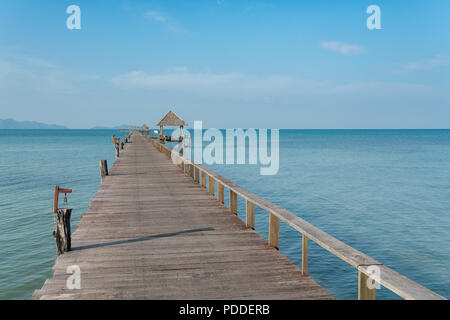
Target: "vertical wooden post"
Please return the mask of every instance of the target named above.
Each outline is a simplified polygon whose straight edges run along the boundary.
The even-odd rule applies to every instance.
[[[193,178],[191,179],[195,179],[195,168],[193,164],[191,164],[190,167],[190,176]]]
[[[200,170],[197,166],[195,169],[195,182],[198,183],[199,183],[199,172]]]
[[[52,232],[54,237],[55,237],[57,249],[57,254],[60,255],[71,250],[71,234],[70,221],[71,213],[72,209],[58,209],[56,213],[56,230]]]
[[[308,237],[304,234],[302,234],[302,274],[305,276],[309,275],[308,274]]]
[[[271,246],[277,249],[279,248],[279,234],[280,220],[277,216],[272,213],[270,213],[269,220],[269,246]]]
[[[116,155],[116,159],[119,158],[120,155],[119,146],[118,144],[115,144]]]
[[[248,200],[246,200],[246,226],[251,228],[254,229],[255,229],[255,208],[253,203]]]
[[[218,197],[219,203],[220,201],[223,205],[224,203],[224,185],[222,183],[218,182]]]
[[[358,300],[375,300],[376,294],[376,288],[370,289],[368,286],[368,281],[371,278],[359,270],[358,271]]]
[[[213,177],[209,176],[208,186],[209,192],[210,194],[214,196],[215,192],[215,181]]]
[[[100,160],[99,163],[101,178],[101,182],[102,184],[104,179],[107,175],[108,177],[108,171],[107,160]]]
[[[202,171],[201,172],[201,183],[202,187],[206,188],[206,172]]]
[[[230,211],[235,214],[237,215],[237,194],[233,191],[231,189],[229,190],[230,196]]]

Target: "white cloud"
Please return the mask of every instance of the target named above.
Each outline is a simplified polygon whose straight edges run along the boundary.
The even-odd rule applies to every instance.
[[[144,14],[144,15],[147,19],[151,20],[159,24],[167,31],[173,33],[183,33],[185,34],[189,32],[183,28],[179,27],[177,23],[172,19],[171,19],[162,13],[157,11],[149,11]]]
[[[360,45],[353,45],[347,44],[340,42],[323,42],[319,45],[322,47],[332,51],[338,52],[343,55],[351,55],[360,54],[364,52],[364,47]]]
[[[421,70],[426,69],[430,69],[436,67],[443,67],[450,66],[450,56],[446,55],[439,54],[432,57],[432,58],[420,61],[412,62],[407,63],[403,68],[404,70],[409,71]]]
[[[181,66],[179,67],[173,67],[168,69],[168,72],[173,73],[185,73],[189,72],[189,69],[187,67]]]
[[[9,58],[5,59],[0,57],[0,90],[28,93],[32,92],[49,93],[70,93],[76,91],[71,80],[73,75],[67,72],[47,61],[30,57],[15,56],[13,59]]]
[[[329,89],[328,93],[331,94],[356,94],[354,93],[369,95],[373,95],[377,96],[381,95],[410,94],[414,93],[415,94],[424,93],[430,88],[426,85],[420,84],[398,82],[374,81],[367,82],[361,82],[341,84],[337,84]]]
[[[160,13],[156,11],[148,11],[150,12],[146,12],[145,16],[156,22],[165,23],[167,20],[165,16]]]
[[[441,68],[450,67],[450,56],[443,54],[437,54],[430,58],[404,63],[398,63],[388,68],[381,69],[377,70],[380,74],[397,75],[404,75],[411,72],[430,70],[437,68]]]
[[[158,93],[165,92],[175,96],[179,93],[193,95],[197,97],[209,97],[215,100],[238,99],[248,101],[270,101],[274,103],[278,101],[296,101],[300,97],[311,97],[331,95],[345,95],[358,93],[367,95],[400,94],[420,94],[425,92],[429,87],[419,84],[395,82],[356,82],[338,83],[321,80],[304,79],[294,76],[278,74],[259,76],[237,73],[193,73],[184,68],[178,68],[166,73],[156,74],[149,74],[143,71],[135,71],[116,76],[111,81],[118,87],[124,89],[131,89],[144,90],[150,93]]]
[[[128,87],[133,86],[137,87],[170,88],[190,88],[222,85],[237,80],[243,76],[235,73],[221,74],[196,73],[187,73],[187,69],[172,68],[168,74],[148,74],[142,71],[135,71],[120,75],[113,78],[113,83],[119,86],[123,86]]]

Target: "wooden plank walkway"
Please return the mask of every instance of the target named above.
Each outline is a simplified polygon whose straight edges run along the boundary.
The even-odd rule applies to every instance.
[[[227,208],[184,173],[140,135],[134,134],[132,139],[113,166],[91,202],[88,211],[82,218],[72,237],[72,250],[58,257],[53,268],[53,278],[46,281],[42,288],[35,291],[33,298],[38,299],[333,299],[326,291],[310,278],[302,275],[299,268],[274,248],[267,246],[266,241],[250,228]],[[66,281],[69,276],[66,272],[69,265],[78,265],[81,271],[81,289],[66,289]]]

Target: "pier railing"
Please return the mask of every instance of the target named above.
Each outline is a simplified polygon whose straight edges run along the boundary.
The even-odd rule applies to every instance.
[[[280,221],[284,222],[302,234],[302,273],[308,276],[308,240],[313,241],[339,258],[357,269],[358,273],[358,300],[375,300],[375,288],[374,281],[387,288],[404,299],[413,300],[445,300],[445,298],[389,268],[378,261],[346,244],[311,224],[282,207],[266,200],[252,193],[218,174],[212,170],[183,157],[176,151],[147,136],[144,136],[161,152],[165,154],[197,183],[206,189],[206,181],[208,177],[208,192],[215,197],[215,185],[217,181],[217,200],[224,204],[224,197],[225,187],[229,192],[229,208],[232,213],[237,214],[237,195],[246,200],[246,225],[255,229],[255,205],[269,212],[269,234],[268,245],[278,249],[279,243]]]

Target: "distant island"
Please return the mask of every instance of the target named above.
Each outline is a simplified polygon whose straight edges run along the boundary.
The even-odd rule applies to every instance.
[[[9,118],[11,119],[0,119],[0,129],[68,129],[67,127],[59,125],[50,124],[46,124],[38,122],[30,121],[16,121],[16,120]]]
[[[52,124],[48,124],[32,121],[17,121],[13,119],[9,118],[10,119],[0,119],[0,129],[57,129],[70,129],[65,126]],[[97,126],[90,129],[92,130],[111,130],[126,129],[130,129],[133,125],[120,125],[118,126],[113,126],[109,127],[105,126]]]

